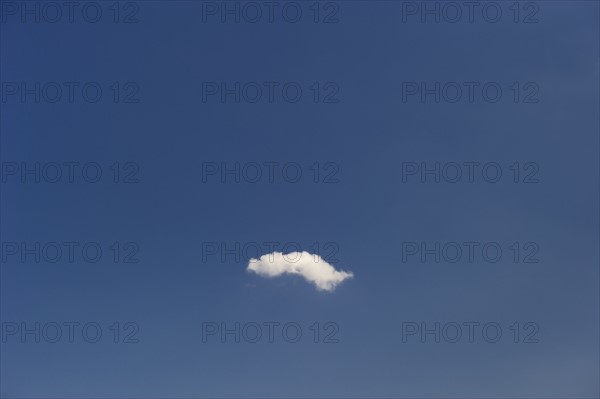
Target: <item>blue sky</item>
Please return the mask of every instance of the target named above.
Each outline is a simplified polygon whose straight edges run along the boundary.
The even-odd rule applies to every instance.
[[[45,3],[28,2],[33,13],[22,14],[21,3],[1,1],[0,28],[1,117],[0,122],[2,263],[0,271],[2,338],[0,358],[0,396],[12,398],[81,397],[396,397],[594,398],[599,396],[599,83],[599,6],[595,1],[542,1],[519,5],[517,16],[513,2],[495,2],[484,16],[478,8],[452,24],[447,7],[437,23],[433,14],[420,15],[425,2],[359,1],[278,3],[269,22],[269,9],[261,5],[262,18],[254,23],[246,3],[226,2],[234,14],[223,14],[222,2],[154,1],[119,3],[118,13],[104,0],[74,11],[72,23],[65,7],[58,22]],[[295,245],[354,275],[327,293],[299,276],[264,277],[247,271],[248,260],[225,251],[240,246],[253,258],[256,244],[266,256],[273,241],[277,252]],[[474,260],[422,254],[407,255],[407,243],[453,249],[475,245]],[[464,175],[456,183],[420,171],[437,167],[449,173],[457,163]],[[87,341],[79,329],[90,323],[103,329],[97,343]],[[279,329],[288,322],[303,329],[301,338],[295,343]],[[238,166],[248,174],[260,165],[261,180],[221,172]],[[483,325],[500,326],[503,335],[495,342],[481,332]],[[495,263],[481,253],[481,247],[501,247],[502,257]],[[503,172],[497,183],[480,174],[484,164]],[[222,323],[229,329],[248,327],[237,344],[234,333],[221,337]],[[256,344],[246,339],[256,324],[261,325],[263,336]],[[433,329],[440,323],[440,343],[433,334],[421,336],[421,328]],[[503,95],[494,102],[483,87],[500,88]],[[61,326],[62,338],[51,342],[53,322]],[[265,323],[280,323],[271,343]],[[462,338],[450,343],[454,325],[461,325]],[[65,323],[78,323],[71,343]],[[465,323],[478,323],[472,343]],[[418,174],[403,176],[407,165],[419,166]],[[34,330],[40,322],[39,344],[35,332],[23,335],[23,327]],[[438,81],[440,98],[422,91],[435,88]],[[57,244],[63,252],[56,262],[51,261]],[[475,165],[472,183],[465,164]],[[57,163],[62,178],[51,181]],[[492,22],[496,4],[503,14]],[[216,242],[218,255],[205,253]],[[464,95],[452,103],[457,86]],[[72,262],[66,254],[70,244],[74,249]],[[103,13],[93,24],[96,7]],[[263,95],[254,102],[257,86]],[[204,336],[215,325],[219,332]]]

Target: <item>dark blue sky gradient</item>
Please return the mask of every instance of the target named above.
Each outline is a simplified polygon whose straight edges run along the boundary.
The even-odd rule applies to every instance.
[[[416,16],[403,23],[401,1],[339,1],[338,23],[313,23],[309,2],[300,2],[306,15],[300,22],[220,23],[216,17],[204,22],[200,1],[141,1],[136,24],[114,23],[107,16],[98,23],[23,23],[11,16],[0,25],[1,82],[97,82],[104,88],[101,101],[20,102],[14,95],[1,102],[1,162],[97,162],[104,167],[101,182],[22,183],[12,176],[0,186],[2,242],[98,242],[106,249],[100,262],[22,262],[14,256],[1,264],[1,322],[97,322],[105,329],[101,342],[23,343],[14,335],[1,345],[1,397],[74,397],[415,397],[590,398],[599,396],[599,69],[599,4],[594,1],[540,1],[537,23],[513,23],[509,2],[502,2],[501,22],[421,23]],[[202,242],[270,242],[298,242],[308,251],[314,242],[337,244],[336,267],[355,273],[332,293],[320,292],[300,278],[265,279],[245,272],[246,262],[231,258],[202,260]],[[538,243],[540,263],[513,263],[507,252],[500,262],[420,262],[417,256],[403,263],[401,243],[406,242],[461,242]],[[202,322],[300,322],[304,335],[300,342],[221,343],[217,338],[202,343]],[[216,97],[202,102],[202,82],[298,82],[304,89],[300,102],[221,103]],[[216,177],[202,182],[203,162],[266,162],[301,163],[304,174],[300,182],[220,183]],[[504,177],[497,182],[420,183],[418,176],[402,182],[402,162],[498,162]],[[421,342],[417,336],[402,343],[402,322],[469,322],[497,322],[504,328],[501,341],[492,345],[477,337],[474,343]],[[403,82],[499,82],[504,96],[496,104],[481,100],[437,103],[414,96],[403,102]],[[113,263],[108,246],[115,241],[138,243],[140,263]],[[108,325],[133,321],[140,327],[137,344],[114,344]],[[314,344],[309,326],[316,321],[338,323],[337,344]],[[136,162],[139,184],[112,183],[109,164]],[[514,184],[510,164],[536,162],[539,184]],[[538,344],[513,343],[510,324],[536,322]],[[113,103],[110,84],[136,82],[138,103]],[[310,164],[338,164],[337,183],[312,183]],[[510,84],[536,82],[538,103],[514,103]],[[311,84],[336,82],[338,103],[312,102]]]

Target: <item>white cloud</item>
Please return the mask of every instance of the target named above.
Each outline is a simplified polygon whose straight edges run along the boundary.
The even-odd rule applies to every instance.
[[[302,252],[293,252],[286,254],[279,252],[275,252],[261,256],[260,259],[250,259],[247,269],[250,272],[254,272],[263,277],[276,277],[285,274],[299,275],[309,282],[313,283],[318,290],[329,291],[333,291],[337,285],[345,280],[353,277],[353,273],[337,270],[318,255],[314,255],[304,251]]]

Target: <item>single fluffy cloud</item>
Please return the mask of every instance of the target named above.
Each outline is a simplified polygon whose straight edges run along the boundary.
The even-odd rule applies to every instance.
[[[334,290],[336,286],[345,280],[353,277],[353,272],[338,271],[331,265],[325,261],[318,255],[314,255],[304,251],[285,254],[279,252],[275,252],[261,256],[260,259],[250,259],[247,269],[247,271],[255,273],[263,277],[276,277],[285,274],[299,275],[309,282],[314,284],[318,290],[328,291],[330,292]]]

